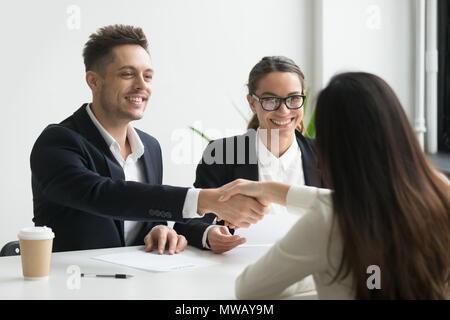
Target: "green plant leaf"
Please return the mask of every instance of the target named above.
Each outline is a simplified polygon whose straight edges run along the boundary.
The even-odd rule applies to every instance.
[[[308,114],[307,113],[308,108],[308,104],[309,100],[310,92],[311,91],[307,90],[305,95],[306,97],[305,96],[305,101],[303,107],[304,111],[304,115]]]
[[[315,116],[315,109],[314,109],[307,124],[305,124],[306,126],[305,136],[310,138],[314,138],[315,136],[315,126],[314,122]],[[304,107],[304,116],[307,115],[309,108],[310,90],[307,90],[305,95],[306,95],[304,104],[303,109]]]
[[[314,138],[315,136],[315,108],[312,114],[308,125],[306,131],[306,136],[310,138]]]
[[[197,129],[191,126],[189,126],[190,129],[199,135],[207,141],[208,143],[212,141],[213,140],[208,137],[203,133]]]

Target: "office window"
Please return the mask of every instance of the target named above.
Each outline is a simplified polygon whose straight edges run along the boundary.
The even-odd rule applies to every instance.
[[[438,88],[438,150],[441,152],[450,152],[450,5],[448,0],[439,0],[438,7],[438,49],[439,53]]]

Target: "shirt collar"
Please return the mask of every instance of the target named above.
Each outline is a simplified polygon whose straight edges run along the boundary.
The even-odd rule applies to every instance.
[[[288,168],[295,162],[301,160],[301,151],[297,143],[295,137],[292,143],[283,155],[279,158],[275,157],[267,148],[264,144],[259,134],[259,128],[257,131],[257,146],[258,160],[262,167],[268,167],[272,165],[280,165],[283,170]]]
[[[131,149],[132,153],[129,155],[136,161],[143,155],[144,151],[144,146],[139,136],[135,130],[132,126],[128,125],[127,130],[127,136]],[[108,133],[106,129],[102,126],[93,113],[91,109],[91,104],[87,104],[86,110],[90,118],[106,142],[110,149],[116,149],[120,154],[120,147],[116,140]]]

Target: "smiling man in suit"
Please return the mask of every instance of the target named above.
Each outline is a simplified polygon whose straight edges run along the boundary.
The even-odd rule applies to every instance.
[[[130,122],[142,118],[152,92],[153,68],[147,46],[147,40],[142,30],[131,26],[115,25],[102,28],[96,33],[92,34],[83,51],[87,83],[92,92],[92,103],[84,104],[70,117],[58,124],[49,125],[38,138],[31,152],[32,187],[34,206],[34,221],[37,226],[47,225],[55,231],[54,251],[79,250],[145,244],[147,252],[157,247],[161,254],[167,246],[170,254],[182,252],[188,243],[185,238],[166,226],[166,220],[182,222],[189,218],[197,218],[210,211],[236,225],[245,227],[261,219],[269,209],[252,198],[237,197],[226,203],[219,203],[220,189],[199,189],[168,186],[162,185],[162,161],[160,145],[155,138],[131,126]]]

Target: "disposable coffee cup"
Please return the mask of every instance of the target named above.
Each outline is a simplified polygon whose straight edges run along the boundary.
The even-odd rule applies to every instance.
[[[23,277],[27,280],[43,280],[48,279],[50,272],[51,257],[54,234],[51,228],[43,226],[45,227],[31,227],[22,229],[18,234],[22,264]]]

